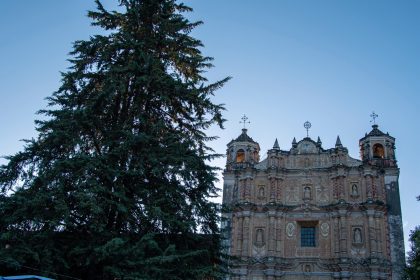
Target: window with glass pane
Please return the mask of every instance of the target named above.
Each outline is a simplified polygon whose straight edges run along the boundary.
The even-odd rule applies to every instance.
[[[315,227],[301,227],[301,247],[315,247]]]

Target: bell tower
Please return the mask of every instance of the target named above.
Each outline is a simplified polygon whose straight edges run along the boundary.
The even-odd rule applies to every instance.
[[[361,158],[364,163],[368,163],[372,165],[384,167],[396,167],[397,163],[395,155],[395,138],[389,135],[389,133],[384,133],[377,127],[379,127],[375,122],[372,126],[372,130],[363,137],[359,142]],[[374,113],[370,116],[372,116],[374,120],[378,116]]]
[[[255,166],[260,163],[260,145],[248,135],[245,126],[247,122],[247,118],[244,114],[242,120],[244,127],[241,134],[237,138],[232,140],[227,144],[226,161],[226,167],[223,173],[223,179],[224,183],[223,190],[223,204],[229,208],[238,203],[246,201],[249,202],[254,188],[253,178],[255,177],[256,171]],[[224,212],[222,215],[222,220],[221,227],[224,238],[224,245],[228,254],[232,254],[232,237],[230,234],[232,231],[232,220],[235,216],[230,212]]]
[[[385,192],[385,199],[387,207],[387,218],[389,233],[391,257],[391,261],[393,269],[392,279],[399,280],[402,276],[405,263],[405,257],[402,218],[399,185],[399,170],[395,154],[395,138],[381,131],[375,121],[378,115],[373,112],[371,116],[373,120],[372,130],[359,140],[360,149],[360,153],[364,168],[366,171],[364,177],[372,177],[383,178],[383,188]]]
[[[227,144],[227,155],[226,170],[232,170],[250,167],[259,162],[260,158],[259,154],[260,150],[259,144],[247,135],[247,129],[243,128],[241,133],[238,137]]]

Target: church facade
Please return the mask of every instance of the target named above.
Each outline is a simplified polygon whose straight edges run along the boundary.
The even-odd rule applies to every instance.
[[[318,136],[317,142],[307,136],[298,142],[294,138],[290,150],[280,150],[277,140],[265,159],[260,161],[260,145],[250,137],[245,128],[238,138],[228,143],[226,167],[224,171],[223,202],[225,207],[223,227],[226,238],[227,250],[232,257],[230,261],[231,280],[259,280],[314,279],[321,280],[344,279],[349,280],[382,279],[397,280],[401,279],[405,258],[398,179],[399,170],[395,156],[395,139],[387,133],[383,133],[377,125],[373,125],[372,130],[359,140],[361,160],[351,158],[338,137],[334,148],[324,149]]]

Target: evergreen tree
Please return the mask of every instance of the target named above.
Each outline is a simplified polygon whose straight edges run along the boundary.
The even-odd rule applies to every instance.
[[[410,235],[410,239],[411,249],[409,253],[408,252],[407,265],[405,279],[410,280],[416,280],[420,279],[420,227],[417,227],[414,231],[412,231]]]
[[[85,41],[75,41],[69,71],[63,73],[61,87],[50,97],[48,109],[39,112],[47,117],[44,121],[36,121],[38,138],[26,141],[24,150],[8,158],[8,163],[0,167],[0,249],[1,273],[29,272],[25,266],[84,279],[202,279],[209,276],[216,279],[221,275],[220,238],[218,224],[219,206],[208,199],[217,193],[215,182],[217,169],[207,163],[217,155],[206,145],[215,137],[206,136],[205,129],[214,124],[223,127],[222,106],[212,102],[211,97],[229,78],[210,84],[202,73],[211,66],[211,59],[201,54],[202,43],[189,33],[202,22],[191,22],[182,15],[193,10],[173,0],[120,0],[121,11],[109,11],[97,0],[97,10],[88,13],[94,25],[102,27],[108,35],[96,35]]]
[[[410,237],[409,242],[410,240],[411,249],[408,253],[407,262],[407,266],[405,270],[405,275],[404,279],[411,280],[415,280],[420,279],[420,226],[417,226],[414,231],[411,231]],[[420,201],[420,196],[417,196],[417,200]]]

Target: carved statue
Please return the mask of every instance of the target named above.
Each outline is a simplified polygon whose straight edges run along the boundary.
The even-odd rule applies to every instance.
[[[264,233],[263,229],[257,229],[256,234],[256,239],[255,244],[256,246],[260,246],[264,245],[264,237],[263,233]]]
[[[305,187],[304,190],[303,195],[303,199],[311,199],[311,188],[309,187]]]
[[[258,196],[261,198],[265,197],[265,194],[264,187],[260,187],[259,190]]]
[[[352,196],[358,196],[358,186],[355,184],[353,184],[352,187]]]
[[[354,231],[353,238],[353,242],[358,244],[362,243],[362,236],[361,229],[359,228],[355,228]]]

